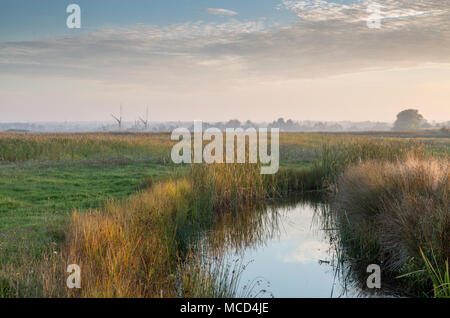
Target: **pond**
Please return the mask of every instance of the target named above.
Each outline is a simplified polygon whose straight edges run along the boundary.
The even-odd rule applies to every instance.
[[[244,297],[252,296],[265,297],[305,298],[354,297],[386,297],[387,293],[358,287],[361,283],[351,281],[348,274],[343,269],[345,264],[337,264],[333,234],[334,229],[329,226],[322,214],[329,208],[325,202],[302,201],[295,204],[284,204],[280,206],[264,209],[259,212],[237,214],[231,217],[224,217],[207,236],[209,248],[214,251],[215,257],[229,264],[239,264],[240,272],[238,289]],[[252,294],[241,292],[246,289],[253,288]]]

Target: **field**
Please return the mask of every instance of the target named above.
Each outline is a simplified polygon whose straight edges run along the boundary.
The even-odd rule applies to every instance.
[[[196,246],[197,233],[214,226],[219,218],[229,215],[234,218],[248,210],[255,211],[276,199],[286,198],[293,194],[315,191],[331,202],[332,210],[326,218],[340,229],[337,238],[343,259],[354,259],[356,274],[365,264],[382,259],[390,264],[391,276],[404,275],[407,282],[403,287],[411,296],[448,296],[448,269],[450,220],[449,211],[449,170],[450,138],[416,138],[401,133],[397,136],[285,133],[280,136],[281,169],[275,176],[261,176],[257,165],[174,165],[170,159],[171,142],[169,134],[112,134],[74,134],[38,135],[0,134],[0,297],[121,297],[236,296],[233,280],[224,282],[224,273],[198,263]],[[83,282],[87,283],[81,291],[65,289],[65,265],[73,263],[83,266]],[[375,233],[380,219],[384,220],[384,230]],[[242,229],[236,229],[241,236],[250,235]],[[355,217],[348,223],[348,215]],[[403,259],[392,257],[401,254]],[[416,217],[426,211],[426,216]],[[389,196],[395,190],[395,197]]]

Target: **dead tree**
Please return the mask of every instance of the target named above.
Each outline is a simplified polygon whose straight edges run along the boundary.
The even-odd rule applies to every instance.
[[[117,121],[118,125],[120,131],[122,127],[122,104],[120,107],[120,114],[119,118],[115,116],[112,113],[111,116]]]
[[[146,131],[148,128],[148,108],[147,106],[146,113],[146,117],[145,121],[142,117],[139,116],[140,121],[142,122],[145,128]]]

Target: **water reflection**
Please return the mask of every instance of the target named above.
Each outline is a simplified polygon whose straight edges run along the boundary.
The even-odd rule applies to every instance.
[[[240,289],[247,289],[251,286],[258,288],[261,283],[268,292],[257,294],[261,296],[314,298],[331,297],[360,297],[385,296],[382,293],[378,295],[359,287],[363,284],[352,276],[346,263],[337,261],[335,241],[335,230],[327,215],[328,207],[326,203],[309,198],[297,198],[293,201],[274,203],[272,207],[268,208],[231,214],[225,214],[217,219],[212,229],[205,234],[199,245],[204,254],[215,259],[220,259],[221,263],[233,263],[239,262],[245,269],[240,274]],[[256,281],[259,286],[254,286]]]

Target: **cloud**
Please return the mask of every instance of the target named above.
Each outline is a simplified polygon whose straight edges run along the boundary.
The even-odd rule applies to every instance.
[[[373,11],[369,9],[377,6],[380,10],[382,20],[390,20],[407,19],[430,15],[439,15],[448,12],[448,5],[440,3],[436,0],[427,0],[415,3],[408,0],[362,0],[347,4],[321,0],[293,1],[283,1],[280,6],[292,12],[304,21],[310,22],[331,21],[342,21],[348,23],[357,23],[366,21],[368,17]]]
[[[315,241],[305,241],[300,244],[297,248],[290,253],[284,257],[283,261],[288,263],[295,262],[301,263],[303,264],[316,263],[320,260],[327,260],[329,257],[328,248],[329,250],[329,244],[325,242]]]
[[[380,30],[369,29],[366,24],[368,1],[358,1],[351,4],[342,4],[320,0],[306,1],[283,1],[279,7],[296,14],[298,21],[286,26],[268,25],[261,21],[242,22],[234,19],[225,23],[192,22],[161,27],[150,25],[128,28],[105,29],[86,35],[37,41],[0,43],[0,73],[5,74],[17,74],[31,76],[58,76],[82,78],[119,82],[186,87],[225,83],[236,83],[240,80],[291,79],[306,79],[379,69],[387,69],[416,66],[426,63],[450,63],[450,46],[449,1],[425,0],[415,3],[404,0],[397,1],[389,0],[381,1],[383,21]]]
[[[229,16],[233,16],[239,14],[236,12],[231,10],[220,8],[206,8],[205,11],[209,13],[214,15]]]

